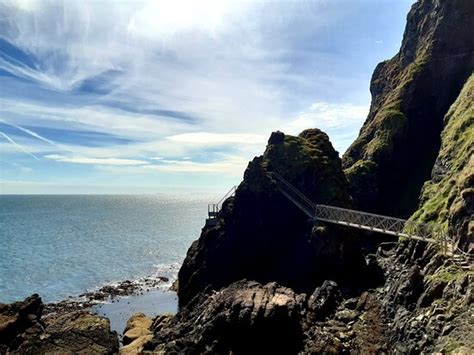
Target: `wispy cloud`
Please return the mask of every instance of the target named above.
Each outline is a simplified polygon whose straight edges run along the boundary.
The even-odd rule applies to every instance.
[[[2,122],[18,130],[3,129],[3,138],[8,142],[2,150],[4,156],[18,159],[18,150],[41,159],[40,175],[52,167],[57,176],[72,179],[75,174],[95,177],[98,171],[115,178],[126,173],[147,175],[153,183],[171,180],[173,174],[196,174],[241,177],[247,161],[261,152],[271,131],[278,129],[295,135],[305,128],[318,127],[327,131],[338,150],[343,151],[353,138],[362,122],[370,100],[367,84],[375,63],[392,55],[398,45],[406,11],[411,0],[397,1],[331,2],[326,0],[253,2],[225,0],[118,1],[7,0],[0,2],[0,73]],[[384,31],[372,31],[383,27]]]
[[[28,155],[37,160],[40,160],[40,158],[18,143],[10,137],[4,133],[0,131],[0,135],[4,137],[4,139],[5,139],[12,144],[21,151]]]
[[[46,158],[57,161],[70,163],[81,164],[104,165],[112,165],[116,166],[118,165],[122,166],[122,165],[126,166],[135,165],[147,165],[149,162],[139,160],[129,159],[105,158],[93,158],[73,156],[65,156],[53,154],[43,156]]]
[[[260,144],[265,142],[267,138],[266,136],[255,134],[244,134],[222,133],[192,132],[194,133],[186,133],[170,136],[166,138],[171,141],[185,143],[201,145],[208,145],[231,144],[239,143],[242,144]]]

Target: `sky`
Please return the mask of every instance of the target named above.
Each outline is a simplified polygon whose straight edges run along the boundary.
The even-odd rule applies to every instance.
[[[208,0],[68,1],[0,0],[0,194],[36,194],[198,192],[224,192],[241,180],[248,161],[263,152],[270,133],[277,130],[295,135],[307,128],[317,127],[325,131],[341,155],[355,138],[367,115],[370,103],[369,82],[376,64],[393,56],[400,47],[406,16],[413,0],[212,1]]]

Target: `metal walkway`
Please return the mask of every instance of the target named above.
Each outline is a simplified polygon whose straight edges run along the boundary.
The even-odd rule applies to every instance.
[[[275,172],[269,172],[268,175],[274,182],[281,193],[300,209],[310,218],[316,221],[321,221],[334,224],[342,225],[404,238],[423,241],[429,243],[437,244],[444,253],[453,257],[453,259],[460,258],[469,264],[474,262],[473,256],[465,253],[454,247],[454,244],[440,225],[423,223],[349,209],[319,204],[314,203],[279,174]],[[208,211],[209,217],[206,221],[206,225],[214,225],[217,221],[218,214],[223,201],[235,193],[236,189],[235,186],[216,204],[212,204],[208,206]]]
[[[421,240],[426,242],[440,244],[445,247],[446,238],[445,234],[440,226],[407,220],[338,207],[315,204],[280,175],[274,172],[268,174],[273,180],[280,191],[284,195],[307,215],[315,220],[357,228],[391,235],[410,239]]]

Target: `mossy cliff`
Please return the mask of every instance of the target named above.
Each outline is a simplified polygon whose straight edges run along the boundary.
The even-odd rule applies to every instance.
[[[179,274],[179,304],[184,305],[205,288],[218,289],[245,278],[264,283],[274,281],[299,291],[313,290],[316,285],[329,275],[334,279],[350,281],[352,276],[365,267],[363,258],[349,230],[336,237],[336,227],[313,226],[312,222],[278,190],[273,180],[267,173],[273,171],[280,173],[314,202],[345,207],[350,207],[352,202],[347,190],[347,182],[342,170],[340,158],[332,146],[327,135],[319,130],[311,129],[303,132],[297,137],[285,135],[280,132],[272,133],[264,154],[250,162],[245,172],[243,181],[239,186],[234,197],[226,201],[219,215],[219,223],[213,227],[204,227],[200,238],[190,248]]]
[[[472,20],[474,16],[474,2],[470,0],[420,0],[414,4],[407,18],[407,23],[400,51],[391,59],[378,64],[373,74],[370,87],[372,98],[370,111],[358,137],[343,156],[343,165],[351,186],[351,193],[358,208],[403,217],[407,217],[416,210],[419,194],[424,181],[428,180],[441,144],[440,135],[444,127],[444,118],[449,108],[458,96],[461,89],[474,67]]]
[[[444,225],[450,235],[455,236],[460,248],[467,251],[474,246],[474,222],[472,218],[474,211],[474,107],[473,103],[474,97],[474,75],[471,75],[465,84],[459,96],[449,110],[444,119],[445,126],[441,136],[441,147],[432,172],[432,178],[424,184],[420,199],[420,205],[417,211],[413,214],[412,219],[428,222],[434,222]]]

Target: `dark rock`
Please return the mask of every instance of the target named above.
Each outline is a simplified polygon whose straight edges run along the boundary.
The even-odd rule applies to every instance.
[[[424,289],[424,278],[419,268],[416,264],[395,282],[391,286],[386,299],[385,302],[388,307],[390,304],[401,305],[414,310],[417,301],[421,295]]]
[[[322,320],[334,313],[341,299],[340,290],[339,292],[338,285],[333,281],[325,281],[322,286],[315,289],[308,302],[308,310],[310,318],[314,320]]]
[[[442,298],[443,292],[447,284],[447,282],[442,280],[438,280],[440,281],[436,281],[430,282],[428,286],[421,296],[417,303],[417,307],[421,307],[421,308],[429,306],[432,304],[434,300]]]
[[[343,308],[349,309],[350,310],[355,310],[358,304],[358,298],[351,298],[346,300],[343,303]]]
[[[392,59],[380,63],[374,71],[371,82],[372,102],[368,117],[361,130],[359,136],[344,155],[343,164],[349,179],[352,194],[359,208],[384,214],[407,217],[417,208],[419,194],[424,182],[430,178],[431,172],[440,147],[440,136],[444,126],[444,118],[450,107],[458,96],[466,80],[471,74],[474,67],[474,38],[472,34],[472,20],[474,16],[474,3],[469,0],[435,1],[428,0],[420,0],[413,5],[408,17],[401,49]]]
[[[145,346],[145,350],[152,350],[156,352],[175,353],[259,353],[265,352],[272,353],[296,353],[302,346],[302,333],[300,323],[304,312],[305,296],[296,294],[291,290],[272,283],[263,286],[255,282],[240,281],[208,296],[200,295],[193,300],[172,319],[170,323],[162,326],[163,319],[154,323],[155,331],[154,339]]]
[[[46,319],[42,320],[43,305],[39,296],[35,294],[20,302],[0,305],[0,353],[38,354],[54,353],[69,354],[81,352],[103,354],[110,354],[118,352],[118,339],[116,334],[110,331],[109,321],[104,318],[81,311],[64,311],[60,314],[50,313]]]
[[[360,314],[359,312],[355,310],[344,309],[340,311],[339,311],[335,314],[335,318],[339,320],[347,323],[348,322],[356,320],[359,316]]]
[[[21,334],[28,329],[36,326],[41,317],[43,309],[43,305],[41,299],[38,294],[34,294],[23,301],[10,304],[0,304],[0,344],[9,347],[15,339],[16,347],[21,341]]]
[[[334,226],[320,226],[314,229],[312,221],[280,192],[268,172],[276,171],[314,202],[346,207],[351,207],[351,199],[347,192],[347,182],[341,167],[341,161],[325,133],[317,129],[311,129],[303,132],[297,137],[274,133],[263,156],[255,158],[248,166],[244,175],[244,180],[237,189],[235,196],[224,202],[220,215],[220,223],[212,228],[204,228],[198,241],[193,243],[179,272],[179,302],[182,307],[207,286],[216,290],[240,279],[252,279],[263,283],[274,281],[300,292],[310,292],[319,284],[328,278],[343,282],[356,282],[366,266],[357,240],[351,237],[351,231]]]

